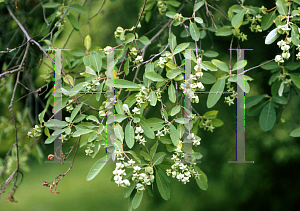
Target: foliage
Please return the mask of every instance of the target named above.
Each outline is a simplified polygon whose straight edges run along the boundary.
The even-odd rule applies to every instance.
[[[283,111],[291,98],[300,93],[300,80],[299,65],[300,53],[299,28],[300,4],[298,0],[290,1],[276,0],[276,8],[269,5],[247,6],[244,1],[231,5],[226,13],[213,1],[171,1],[145,0],[140,12],[136,25],[128,29],[118,26],[114,33],[117,45],[100,48],[94,45],[93,37],[87,35],[83,38],[82,48],[75,48],[70,51],[62,51],[63,58],[61,110],[68,114],[62,121],[55,119],[53,114],[49,119],[46,114],[54,105],[55,89],[46,90],[45,96],[46,104],[37,118],[39,122],[28,132],[28,136],[39,152],[36,142],[40,137],[46,136],[44,143],[49,145],[59,138],[64,146],[67,142],[74,143],[69,153],[56,152],[49,159],[57,158],[64,162],[72,150],[76,146],[75,157],[78,147],[84,147],[86,155],[95,158],[103,147],[109,154],[96,161],[87,176],[88,181],[96,177],[105,164],[107,158],[117,161],[112,180],[124,189],[124,196],[129,199],[129,210],[135,209],[140,205],[145,189],[153,197],[155,184],[161,197],[167,201],[170,197],[170,176],[185,184],[194,178],[200,189],[205,190],[209,187],[206,175],[195,163],[203,157],[196,149],[200,144],[200,129],[212,131],[224,124],[223,120],[217,118],[218,110],[210,110],[205,112],[196,105],[200,102],[198,94],[210,90],[206,103],[207,108],[212,109],[220,100],[223,92],[231,93],[223,101],[229,106],[234,104],[237,97],[236,86],[242,86],[245,93],[249,93],[251,77],[245,74],[249,71],[259,67],[272,73],[268,83],[271,87],[271,95],[263,93],[246,98],[245,107],[249,116],[259,115],[259,123],[262,130],[269,132],[280,118]],[[10,74],[17,73],[15,87],[21,84],[20,76],[30,41],[38,47],[37,53],[46,56],[53,63],[59,63],[51,58],[55,56],[55,43],[63,31],[68,19],[74,31],[80,34],[83,24],[79,21],[81,16],[88,15],[85,5],[71,3],[67,6],[60,3],[49,2],[42,5],[45,21],[39,34],[40,43],[33,39],[11,11],[11,2],[4,1],[5,6],[11,16],[17,23],[25,37],[27,47],[24,51],[23,58],[17,69],[10,70],[4,62],[1,81],[8,82]],[[200,47],[214,34],[218,37],[231,37],[230,51],[235,40],[239,46],[249,38],[244,31],[248,28],[255,34],[253,39],[263,39],[259,33],[270,30],[264,41],[266,45],[272,45],[276,41],[281,53],[272,55],[273,59],[244,70],[248,62],[244,59],[234,63],[231,52],[229,61],[217,59],[219,52]],[[7,164],[1,164],[0,175],[18,175],[19,165],[14,170],[7,160]],[[50,183],[44,183],[55,194],[58,183],[72,167],[73,162],[67,172],[58,176]],[[43,77],[46,86],[54,87],[51,79],[54,72],[52,67]],[[162,25],[141,36],[137,32],[147,26],[155,23]],[[16,92],[15,88],[9,106],[14,121],[18,113],[14,114],[12,108]],[[190,100],[195,114],[186,108],[185,98]],[[16,154],[17,164],[22,163],[18,156],[18,146],[9,158]],[[109,76],[111,65],[109,57],[113,57],[113,78]],[[114,138],[108,137],[110,124],[113,124]],[[294,129],[289,136],[299,137],[299,128]],[[108,93],[112,86],[115,90],[113,99],[109,97]],[[148,56],[145,51],[151,47],[157,50]],[[1,53],[11,53],[18,49],[6,48]],[[111,147],[108,142],[113,139],[113,153],[109,155]],[[21,145],[16,134],[15,146]],[[191,73],[187,74],[185,69],[191,65]],[[244,81],[237,80],[239,75],[244,75]],[[10,178],[1,187],[1,194]],[[212,14],[211,7],[219,13]],[[20,128],[15,123],[13,129]],[[216,18],[222,26],[215,23]],[[9,197],[13,197],[14,188]]]

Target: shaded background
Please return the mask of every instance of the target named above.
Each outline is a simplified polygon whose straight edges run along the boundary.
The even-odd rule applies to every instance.
[[[185,185],[172,178],[170,186],[171,198],[165,202],[159,195],[156,186],[153,199],[146,193],[138,210],[172,210],[177,211],[214,210],[297,210],[300,204],[299,189],[300,191],[299,170],[300,158],[299,141],[295,138],[289,137],[289,133],[300,124],[299,115],[300,98],[292,91],[291,98],[282,115],[286,122],[279,121],[271,131],[267,132],[262,131],[258,122],[258,116],[252,117],[246,116],[246,160],[254,161],[254,164],[228,164],[228,161],[235,160],[235,106],[229,106],[223,103],[225,95],[221,99],[213,109],[219,111],[218,117],[224,121],[224,126],[215,129],[213,133],[200,129],[198,135],[202,138],[201,145],[197,150],[203,154],[202,163],[198,164],[208,177],[208,191],[201,191],[194,180]],[[0,201],[0,210],[8,211],[73,210],[127,210],[128,201],[123,197],[123,188],[118,188],[116,184],[110,181],[114,167],[113,164],[109,164],[91,181],[87,182],[86,177],[92,165],[104,154],[103,150],[93,159],[84,154],[85,147],[80,148],[75,160],[73,168],[62,180],[57,187],[61,194],[55,195],[49,192],[48,188],[41,185],[43,181],[52,181],[55,176],[68,170],[68,164],[44,164],[48,154],[53,152],[53,146],[40,145],[44,151],[44,158],[40,164],[31,156],[29,162],[30,171],[24,173],[23,182],[17,190],[15,196],[18,203],[10,203],[2,201],[7,195],[3,194]],[[92,38],[92,46],[115,46],[116,44],[113,34],[117,26],[130,29],[136,23],[139,10],[143,3],[142,0],[118,0],[114,2],[107,1],[101,13],[92,20],[88,26],[85,15],[80,20],[82,37],[90,34]],[[253,48],[253,51],[246,51],[245,56],[248,61],[246,68],[259,64],[263,61],[274,58],[275,54],[279,50],[276,45],[264,46],[264,38],[268,32],[257,34],[251,34],[246,26],[240,29],[248,36],[248,41],[241,43],[241,48]],[[258,68],[248,73],[255,80],[250,82],[251,90],[245,97],[265,93],[271,94],[268,82],[271,72]],[[214,50],[220,53],[218,59],[229,63],[229,51],[230,37],[215,37],[212,33]],[[13,142],[13,136],[6,135],[0,143],[0,155],[3,159],[8,148]],[[82,47],[81,39],[78,33],[73,33],[66,48]],[[205,103],[208,96],[200,95],[200,103],[194,106],[202,115],[208,110]],[[71,27],[67,22],[65,30],[56,43],[58,47],[62,46],[70,33]],[[276,5],[274,1],[256,1],[247,1],[251,5],[264,5],[269,9]],[[153,21],[147,24],[143,20],[142,28],[137,31],[141,36],[156,25]],[[34,76],[35,86],[39,88],[44,82],[39,76],[46,68],[42,66]],[[90,7],[90,13],[95,14],[101,5],[103,1],[93,1]],[[217,2],[225,11],[237,1],[232,1]],[[212,44],[208,36],[202,44],[204,50],[210,49]],[[1,100],[1,116],[6,116],[6,102]],[[191,15],[191,1],[182,15],[187,17]],[[146,58],[152,53],[157,52],[158,47],[151,47],[146,54]],[[42,16],[37,15],[36,22],[28,27],[44,22]],[[10,94],[4,93],[0,96],[10,99]],[[1,11],[4,16],[8,12],[2,6]],[[174,33],[180,33],[182,29],[178,30],[173,26]],[[30,127],[29,123],[24,126],[24,131]],[[22,108],[22,101],[15,108]],[[161,19],[159,15],[154,17],[156,21]],[[173,105],[167,103],[167,110]],[[183,41],[177,35],[178,42]],[[73,1],[80,4],[84,1]],[[5,55],[0,58],[5,61]],[[254,38],[261,35],[261,39]]]

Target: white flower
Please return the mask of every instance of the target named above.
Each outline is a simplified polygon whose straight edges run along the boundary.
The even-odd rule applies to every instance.
[[[286,42],[282,40],[280,41],[278,41],[277,44],[280,48],[281,47],[287,44],[286,43]]]
[[[281,45],[281,50],[286,51],[287,51],[291,48],[290,47],[289,45],[283,45],[282,47]]]
[[[200,82],[199,82],[195,85],[200,89],[204,89],[204,87],[202,83]]]
[[[165,135],[161,132],[163,131],[157,131],[157,132],[156,136],[161,137],[159,136],[163,136]]]
[[[136,107],[131,111],[135,114],[136,112],[136,114],[140,114],[140,109]]]
[[[127,104],[123,104],[123,109],[125,113],[129,113],[129,111],[130,113],[129,108]]]
[[[199,71],[197,71],[196,74],[197,77],[200,78],[203,76],[203,72]]]
[[[190,133],[187,137],[187,139],[194,139],[195,137],[193,133]]]
[[[123,180],[123,182],[126,186],[130,186],[130,183],[128,179],[124,179],[126,180]]]
[[[135,133],[143,133],[144,132],[142,128],[141,127],[141,126],[137,127],[136,126]]]
[[[178,180],[182,180],[184,178],[184,174],[181,173],[176,176],[176,177]]]
[[[279,63],[277,62],[283,63],[284,61],[281,55],[276,55],[275,58],[275,62],[276,62]]]
[[[129,160],[128,163],[128,165],[132,165],[132,167],[135,162],[136,161],[130,160]]]
[[[139,191],[141,191],[145,189],[144,185],[143,185],[139,183],[136,185],[136,189]]]
[[[286,53],[282,53],[282,57],[285,59],[288,59],[290,57],[290,53],[288,52],[284,52]]]
[[[134,166],[133,168],[135,173],[136,172],[137,172],[141,170],[142,169],[138,166]]]

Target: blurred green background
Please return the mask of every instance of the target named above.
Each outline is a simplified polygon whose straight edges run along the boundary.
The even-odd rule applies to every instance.
[[[300,124],[300,99],[292,92],[291,98],[282,115],[286,122],[279,121],[271,131],[265,132],[261,130],[258,121],[258,116],[252,117],[246,116],[246,160],[254,161],[254,164],[228,164],[228,161],[235,160],[235,113],[236,107],[223,104],[224,96],[213,109],[219,111],[218,117],[224,121],[224,126],[215,129],[213,133],[201,130],[197,133],[202,139],[198,150],[204,155],[199,166],[208,176],[208,191],[201,191],[194,180],[185,185],[172,178],[170,186],[171,198],[166,202],[159,196],[156,186],[153,199],[146,193],[138,210],[170,210],[174,211],[217,210],[299,210],[300,202],[299,189],[300,191],[299,169],[300,159],[299,139],[289,137],[289,133]],[[48,154],[53,152],[53,146],[42,146],[44,153],[44,160],[39,164],[32,156],[29,160],[30,171],[24,173],[23,181],[14,195],[18,203],[4,202],[6,193],[1,196],[0,205],[0,210],[7,211],[98,210],[127,210],[128,199],[124,199],[123,188],[118,187],[115,183],[110,181],[114,167],[113,164],[107,164],[101,172],[91,181],[87,182],[86,177],[93,164],[104,155],[103,151],[93,159],[85,155],[84,148],[80,148],[72,169],[60,182],[58,186],[59,195],[52,194],[47,187],[42,186],[43,181],[51,182],[56,175],[66,171],[70,165],[44,163]],[[116,2],[106,1],[101,13],[91,20],[89,26],[85,15],[80,20],[82,37],[90,34],[92,38],[92,46],[115,46],[116,44],[113,34],[117,26],[130,29],[137,21],[139,10],[143,3],[143,0],[117,0]],[[252,51],[247,51],[245,56],[248,61],[248,67],[254,66],[268,59],[272,59],[278,50],[276,46],[264,46],[264,38],[268,33],[251,34],[246,27],[241,29],[248,35],[248,41],[241,43],[241,48],[252,48]],[[267,83],[271,72],[260,69],[256,69],[249,72],[249,76],[253,77],[254,81],[250,82],[251,90],[248,96],[271,92]],[[214,50],[220,53],[218,58],[228,63],[230,38],[216,37],[212,33]],[[82,47],[80,36],[74,32],[65,48]],[[269,9],[276,5],[274,1],[246,0],[246,4],[257,5],[264,5]],[[62,47],[71,30],[71,26],[67,23],[64,31],[55,45]],[[0,155],[3,159],[8,148],[13,142],[13,136],[1,142]],[[208,110],[205,103],[208,96],[200,95],[200,103],[193,106],[203,114]],[[92,1],[91,5],[85,7],[90,9],[91,16],[97,12],[103,1]],[[154,27],[154,23],[147,24],[143,21],[142,28],[137,31],[140,36],[147,32]],[[236,0],[216,2],[226,11]],[[211,49],[211,41],[208,37],[202,44],[203,50]],[[37,87],[43,83],[37,74],[35,79]],[[159,49],[154,47],[145,56],[149,55]],[[1,110],[1,116],[5,116],[7,106]],[[192,12],[187,10],[182,14],[188,17]],[[40,73],[46,70],[41,66]],[[80,4],[85,1],[73,1]],[[181,33],[174,28],[174,33]],[[261,35],[261,39],[254,38]],[[192,7],[191,1],[188,7]],[[38,21],[44,21],[40,17]],[[155,17],[160,20],[159,16]]]

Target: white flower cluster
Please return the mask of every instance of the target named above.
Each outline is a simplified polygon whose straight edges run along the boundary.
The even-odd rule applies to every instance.
[[[168,8],[166,4],[164,4],[164,1],[158,1],[157,4],[158,9],[160,14],[162,14],[166,12]]]
[[[96,91],[98,87],[100,84],[100,83],[97,78],[96,76],[91,82],[85,82],[83,86],[85,89],[85,90],[90,91]]]
[[[135,139],[140,143],[138,144],[143,144],[144,146],[146,141],[142,134],[143,132],[144,134],[143,128],[142,130],[141,126],[137,127],[136,126],[135,132],[136,134]]]
[[[230,92],[234,93],[230,95],[226,97],[225,96],[225,101],[223,101],[229,105],[229,106],[233,104],[234,104],[234,102],[237,97],[237,93],[235,91],[233,86],[231,86],[231,82],[229,81],[226,83],[227,87],[227,92]]]
[[[184,94],[187,94],[189,98],[191,98],[193,103],[198,103],[199,101],[199,97],[193,93],[196,91],[199,91],[204,89],[204,85],[199,81],[197,80],[202,77],[203,73],[201,72],[196,72],[196,74],[195,75],[191,74],[190,77],[190,79],[188,79],[190,83],[190,89],[185,88],[183,83],[180,85],[180,89],[182,89]]]
[[[154,181],[153,168],[149,166],[142,168],[138,166],[134,166],[133,169],[132,181],[137,182],[137,183],[136,187],[137,191],[141,191],[145,190],[145,186],[147,185],[151,185]],[[143,170],[144,170],[144,172],[140,172]]]
[[[212,120],[211,119],[207,119],[207,120],[202,123],[202,124],[204,128],[204,130],[209,130],[207,131],[213,132],[213,128],[214,129],[216,128],[211,124]]]
[[[276,55],[275,58],[275,63],[276,61],[279,65],[279,63],[283,63],[284,61],[284,59],[289,59],[290,57],[289,49],[290,49],[291,38],[290,37],[285,40],[287,41],[280,40],[282,41],[277,42],[277,44],[281,49],[283,51],[281,55]]]
[[[159,132],[158,130],[156,135],[159,139],[161,136],[164,136],[170,133],[169,130],[169,128],[165,127],[160,131]]]
[[[144,86],[143,85],[140,91],[136,96],[136,101],[138,106],[141,107],[141,103],[142,104],[149,100],[148,92],[149,90]]]
[[[27,135],[29,136],[27,137],[32,137],[39,138],[37,137],[41,136],[41,127],[39,125],[35,125],[34,129],[33,127],[30,131],[28,131]]]
[[[299,51],[296,55],[296,59],[299,60],[300,59],[300,45],[298,45],[296,49],[297,50]]]
[[[125,179],[122,177],[126,176],[125,167],[129,166],[133,166],[135,162],[133,160],[129,160],[128,163],[124,162],[124,157],[123,153],[119,150],[117,150],[115,151],[117,159],[120,162],[116,163],[115,171],[114,169],[113,173],[115,176],[114,175],[114,180],[117,185],[122,187],[126,187],[130,186],[130,183],[128,179]]]
[[[165,51],[163,55],[159,58],[158,65],[159,67],[164,68],[165,64],[173,59],[173,57],[172,53],[168,52],[170,51]]]
[[[185,184],[190,181],[189,178],[196,174],[196,172],[194,168],[195,163],[191,163],[189,166],[184,164],[180,159],[180,151],[177,149],[173,155],[173,156],[171,159],[175,162],[171,167],[171,169],[167,169],[166,172],[169,177],[171,174],[174,179],[176,177],[177,179]],[[182,155],[181,158],[183,157]],[[178,148],[180,148],[179,146]]]
[[[199,137],[197,137],[193,134],[195,133],[190,133],[187,137],[187,139],[191,140],[194,146],[196,146],[200,145],[200,142],[201,138]]]

